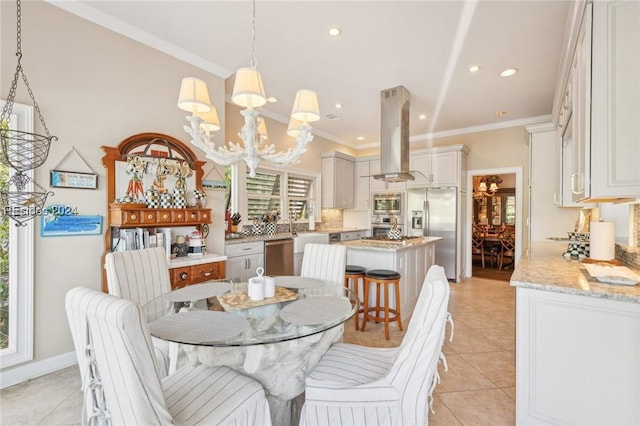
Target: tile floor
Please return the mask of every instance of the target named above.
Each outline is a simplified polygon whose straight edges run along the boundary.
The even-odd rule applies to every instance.
[[[455,323],[454,342],[446,342],[444,350],[449,369],[446,373],[440,368],[442,381],[436,389],[434,403],[435,414],[429,414],[429,425],[515,425],[515,292],[508,282],[474,278],[459,284],[452,284],[450,307]],[[0,391],[0,425],[79,425],[80,414],[82,410],[82,397],[77,367],[71,367]],[[382,325],[368,323],[366,332],[355,332],[353,322],[345,324],[344,341],[377,346],[398,346],[404,333],[392,329],[391,341],[385,341]]]

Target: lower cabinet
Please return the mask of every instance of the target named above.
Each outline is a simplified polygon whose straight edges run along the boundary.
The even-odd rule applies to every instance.
[[[519,287],[516,291],[516,392],[517,398],[515,423],[519,425],[574,424],[625,425],[640,424],[640,319],[640,303],[553,292]]]
[[[232,244],[225,245],[225,255],[227,256],[226,271],[226,278],[236,280],[240,282],[246,282],[249,278],[257,275],[256,270],[259,267],[264,267],[264,241],[255,242]]]
[[[188,285],[195,284],[212,280],[225,278],[225,261],[215,262],[203,263],[195,265],[170,268],[170,276],[172,289],[180,288]]]

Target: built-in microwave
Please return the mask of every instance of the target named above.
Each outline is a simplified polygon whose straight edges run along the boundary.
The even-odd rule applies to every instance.
[[[403,209],[403,193],[375,193],[372,195],[373,203],[373,215],[383,215],[387,216],[396,215],[402,217]]]

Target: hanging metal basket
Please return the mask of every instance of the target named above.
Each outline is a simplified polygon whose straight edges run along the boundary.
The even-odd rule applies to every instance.
[[[36,168],[42,165],[48,157],[50,145],[53,140],[57,140],[56,136],[47,136],[14,130],[0,130],[0,137],[3,151],[0,160],[4,164],[19,172],[25,172]]]
[[[19,173],[11,177],[6,188],[0,191],[0,195],[2,214],[11,218],[16,222],[16,226],[26,226],[26,222],[41,214],[48,196],[53,195],[53,191],[48,191],[28,176]],[[28,184],[33,191],[22,191]],[[15,192],[11,190],[12,186],[16,188]]]

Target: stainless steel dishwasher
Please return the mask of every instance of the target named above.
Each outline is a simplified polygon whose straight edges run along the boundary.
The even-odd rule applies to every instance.
[[[265,274],[271,276],[288,276],[293,275],[293,239],[282,239],[278,240],[265,241]]]

